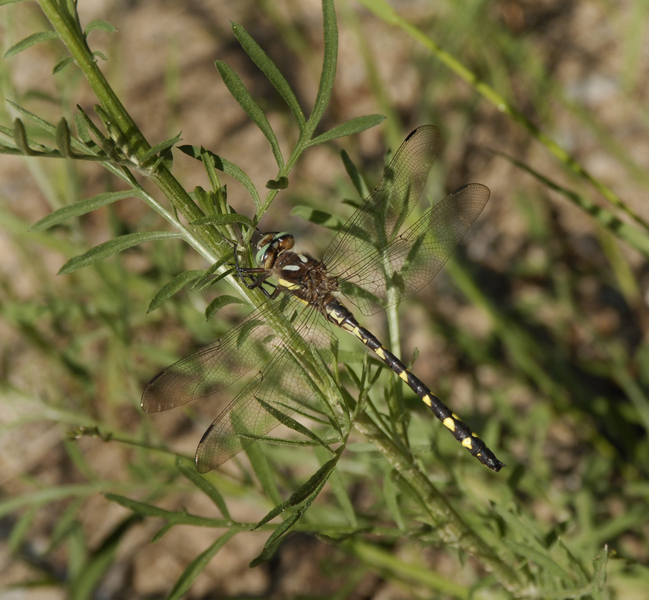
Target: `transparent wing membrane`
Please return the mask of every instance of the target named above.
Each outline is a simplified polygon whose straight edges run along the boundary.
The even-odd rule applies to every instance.
[[[418,221],[379,252],[372,252],[357,261],[354,270],[349,269],[345,277],[332,273],[341,279],[341,290],[364,314],[369,315],[399,302],[416,293],[432,281],[483,209],[490,196],[489,188],[480,184],[469,184],[457,190],[424,214]]]

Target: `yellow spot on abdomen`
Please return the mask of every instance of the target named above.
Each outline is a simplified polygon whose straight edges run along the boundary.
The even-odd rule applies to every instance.
[[[455,423],[453,419],[449,417],[448,416],[445,420],[444,418],[443,425],[448,429],[453,432],[455,431]]]
[[[463,439],[461,443],[464,447],[468,449],[472,449],[473,445],[473,443],[470,437],[467,437]]]
[[[432,405],[432,400],[429,395],[423,396],[422,401],[429,407],[433,406]]]
[[[383,348],[377,348],[375,351],[375,352],[381,359],[385,360],[386,357]]]
[[[399,372],[399,377],[404,381],[407,383],[408,381],[408,372],[404,370],[400,374]]]

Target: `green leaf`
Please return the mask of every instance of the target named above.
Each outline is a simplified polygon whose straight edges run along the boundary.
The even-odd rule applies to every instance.
[[[232,177],[241,183],[248,191],[257,207],[261,207],[261,201],[258,193],[254,185],[250,179],[237,165],[199,146],[182,145],[178,149],[182,152],[200,161],[204,155],[210,156],[214,161],[214,166],[221,171]]]
[[[333,470],[328,481],[330,486],[340,505],[342,510],[350,525],[354,527],[358,526],[353,504],[350,498],[343,480],[340,470]],[[324,452],[317,447],[315,451],[321,461],[324,457]]]
[[[34,45],[46,41],[56,39],[61,39],[58,33],[54,31],[46,31],[33,34],[25,38],[7,50],[3,58],[9,58]]]
[[[227,295],[220,295],[215,298],[208,306],[205,311],[206,320],[210,320],[216,313],[225,306],[231,304],[245,304],[245,301],[239,298],[233,296]]]
[[[84,35],[87,36],[91,31],[95,30],[99,30],[104,31],[109,33],[113,33],[117,32],[117,28],[109,22],[99,19],[92,19],[86,26],[84,30]]]
[[[324,51],[323,66],[318,90],[313,110],[309,118],[308,125],[311,132],[314,131],[321,119],[328,104],[332,91],[336,70],[338,43],[338,35],[334,2],[333,0],[323,0],[322,4],[323,10],[324,42]]]
[[[148,150],[143,156],[139,158],[141,164],[145,165],[151,158],[159,153],[163,153],[163,151],[173,147],[181,138],[181,132],[173,138],[171,138],[157,144],[153,147]]]
[[[27,156],[30,156],[34,154],[34,152],[29,146],[28,140],[25,129],[24,125],[20,119],[16,118],[14,121],[13,136],[14,142],[20,151]]]
[[[356,134],[366,130],[379,124],[385,120],[385,116],[377,114],[367,115],[355,118],[341,124],[309,141],[308,146],[312,146],[333,140],[342,137]]]
[[[83,565],[83,569],[80,570],[79,576],[72,581],[70,598],[73,600],[80,600],[92,597],[92,592],[113,562],[119,546],[124,536],[127,535],[132,528],[140,523],[142,519],[139,515],[131,515],[118,524],[103,542],[98,549],[93,552],[90,561]]]
[[[244,50],[263,73],[282,97],[295,117],[300,133],[304,130],[305,122],[305,118],[297,99],[290,86],[275,64],[266,54],[263,50],[241,25],[233,22],[231,25],[235,36]]]
[[[56,126],[46,121],[45,120],[10,100],[6,101],[15,109],[28,119],[40,127],[45,131],[55,136]]]
[[[58,274],[68,274],[78,269],[98,262],[112,255],[145,242],[160,240],[176,239],[181,237],[180,233],[168,232],[139,232],[120,236],[94,247],[83,254],[72,258],[63,265]]]
[[[178,515],[175,512],[162,509],[150,504],[133,500],[129,498],[120,495],[109,493],[104,494],[104,496],[107,500],[118,504],[139,515],[150,517],[157,517],[167,519],[173,519]]]
[[[266,455],[261,447],[261,444],[253,443],[245,447],[245,452],[266,497],[274,504],[281,504],[282,498],[278,487],[276,470],[270,466]]]
[[[310,207],[302,205],[299,205],[292,208],[290,215],[297,216],[305,220],[325,227],[332,230],[337,231],[341,228],[343,221],[336,217],[326,212],[314,209]]]
[[[204,272],[201,270],[191,270],[179,274],[161,288],[155,295],[151,301],[147,310],[147,314],[157,309],[169,299],[189,283],[202,276]]]
[[[506,154],[496,151],[491,151],[503,157],[530,174],[549,188],[559,193],[593,217],[598,223],[620,239],[624,241],[649,258],[649,238],[646,233],[624,222],[607,209],[599,206],[584,196],[561,186],[538,172],[526,164]]]
[[[280,169],[284,167],[284,160],[276,137],[265,115],[259,106],[253,99],[238,75],[226,64],[221,61],[215,61],[216,66],[225,84],[232,95],[241,106],[249,117],[260,129],[269,142],[276,161]]]
[[[252,220],[244,215],[233,213],[228,214],[206,215],[191,222],[192,226],[222,225],[227,224],[238,223],[246,226],[254,230],[255,226]]]
[[[397,488],[392,478],[390,473],[386,473],[383,483],[383,495],[385,499],[387,507],[395,522],[401,531],[405,531],[406,527],[398,500],[397,492]]]
[[[213,284],[211,279],[215,272],[223,265],[227,263],[230,259],[230,257],[223,257],[206,270],[204,274],[191,288],[199,291]]]
[[[97,50],[94,50],[92,53],[93,56],[96,56],[100,58],[105,61],[109,60],[108,59],[105,54]]]
[[[328,448],[327,444],[318,436],[313,432],[286,414],[278,410],[260,398],[254,397],[260,405],[279,422],[289,428],[309,438],[321,446]]]
[[[270,561],[277,551],[281,544],[281,540],[277,540],[275,544],[266,544],[263,549],[258,556],[249,563],[249,568],[255,568],[260,565],[266,562]]]
[[[289,506],[296,506],[313,494],[320,491],[328,479],[331,473],[334,469],[340,457],[340,453],[342,449],[339,449],[334,457],[321,466],[315,474],[302,486],[292,494],[288,500]]]
[[[223,498],[216,488],[209,483],[204,477],[198,474],[194,466],[189,467],[177,456],[176,463],[176,467],[181,474],[203,492],[207,496],[211,499],[223,517],[229,520],[232,519]]]
[[[183,597],[194,581],[220,549],[232,538],[239,532],[234,529],[228,531],[219,538],[206,550],[191,562],[176,582],[170,593],[165,600],[177,600]]]
[[[9,5],[7,4],[22,2],[28,0],[0,0],[0,6],[5,5]]]
[[[137,192],[132,189],[127,191],[102,193],[96,196],[75,203],[57,210],[51,213],[33,225],[29,231],[42,231],[59,224],[71,218],[85,214],[116,201],[123,199],[137,196]]]
[[[59,151],[64,158],[73,158],[76,156],[71,147],[71,135],[69,126],[65,118],[62,118],[57,125],[56,132],[56,137],[57,147]]]
[[[52,71],[52,74],[55,74],[63,70],[67,65],[75,61],[74,57],[67,57],[57,62]]]
[[[368,197],[370,192],[364,179],[356,167],[347,153],[343,150],[341,153],[343,164],[360,198],[364,199]]]
[[[319,494],[329,478],[335,467],[341,454],[337,453],[337,456],[328,461],[302,486],[295,492],[291,496],[287,501],[277,506],[272,510],[258,523],[254,526],[253,530],[257,529],[261,526],[280,514],[289,507],[298,505],[305,501],[305,505],[299,508],[295,513],[291,515],[281,524],[277,528],[266,542],[265,547],[270,547],[297,522]]]
[[[305,508],[300,508],[290,515],[281,523],[278,526],[273,532],[266,542],[265,547],[272,548],[281,537],[290,530],[293,526],[303,515],[305,511]]]

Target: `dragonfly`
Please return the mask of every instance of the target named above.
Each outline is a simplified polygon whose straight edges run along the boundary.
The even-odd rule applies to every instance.
[[[484,465],[497,472],[504,466],[476,433],[455,414],[438,397],[368,330],[361,326],[344,302],[344,298],[366,316],[379,312],[415,294],[433,280],[485,206],[491,194],[488,187],[476,182],[460,187],[409,226],[404,224],[421,197],[440,144],[440,132],[434,125],[424,125],[411,132],[390,161],[379,184],[336,233],[321,261],[294,249],[295,239],[289,232],[265,232],[256,244],[255,267],[240,267],[236,243],[234,243],[235,272],[249,289],[259,288],[267,297],[260,307],[216,341],[163,370],[145,388],[140,405],[145,413],[165,411],[221,391],[258,367],[258,371],[212,423],[198,445],[195,460],[197,471],[204,473],[219,466],[278,425],[277,412],[288,415],[301,410],[317,394],[305,363],[309,352],[326,347],[335,328],[348,332],[365,345],[423,401],[457,441]],[[276,328],[277,319],[288,326],[289,334],[278,335]]]

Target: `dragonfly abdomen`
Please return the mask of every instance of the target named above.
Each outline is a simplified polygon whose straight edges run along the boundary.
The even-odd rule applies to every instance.
[[[505,466],[486,445],[484,441],[461,420],[417,377],[369,331],[361,326],[350,311],[335,299],[326,304],[325,310],[328,319],[346,331],[351,333],[370,349],[414,391],[432,412],[464,447],[483,464],[496,472]]]

